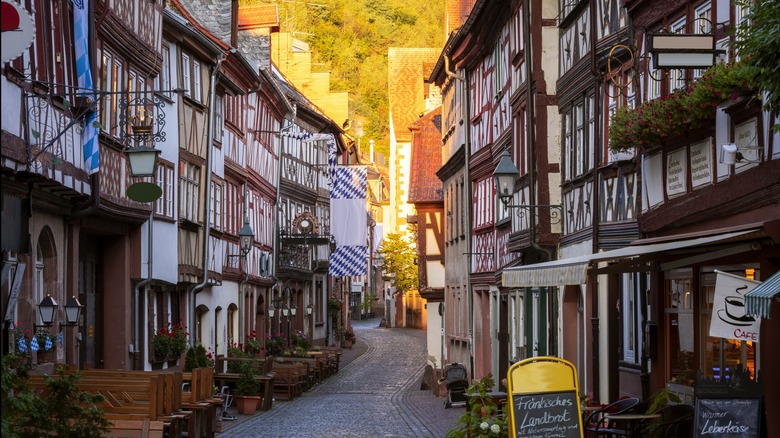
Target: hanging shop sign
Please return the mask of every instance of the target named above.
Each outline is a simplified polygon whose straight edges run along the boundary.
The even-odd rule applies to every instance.
[[[716,270],[717,273],[709,336],[745,341],[759,342],[760,318],[746,314],[745,299],[745,294],[760,284],[760,282],[747,279],[739,276]]]
[[[0,65],[12,61],[21,56],[24,51],[31,46],[35,38],[35,31],[34,22],[30,14],[21,6],[15,2],[3,0],[1,5],[0,14],[0,23],[1,27],[0,40]]]

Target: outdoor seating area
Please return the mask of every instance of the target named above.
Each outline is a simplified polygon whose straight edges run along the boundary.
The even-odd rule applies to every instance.
[[[342,350],[336,347],[319,347],[303,352],[283,354],[278,356],[270,356],[263,358],[242,356],[226,357],[221,355],[217,356],[215,365],[217,371],[213,377],[218,388],[235,386],[241,378],[240,364],[249,363],[254,371],[254,378],[259,385],[258,395],[262,397],[260,410],[266,411],[271,409],[274,398],[278,399],[291,400],[302,395],[306,391],[338,372]]]
[[[660,437],[687,438],[692,436],[693,426],[694,406],[686,404],[675,404],[665,406],[654,412],[649,412],[649,403],[634,397],[626,397],[606,405],[590,406],[583,411],[583,425],[586,437],[608,437],[651,438]]]
[[[219,430],[216,413],[222,402],[222,396],[213,394],[213,368],[196,368],[192,372],[184,373],[180,371],[139,371],[96,369],[86,369],[78,371],[80,378],[74,382],[81,391],[101,395],[105,401],[98,404],[111,424],[107,436],[120,437],[193,437],[202,438],[213,437]],[[31,375],[30,383],[37,390],[42,392],[47,390],[43,374]],[[76,369],[65,370],[65,374],[76,373]]]

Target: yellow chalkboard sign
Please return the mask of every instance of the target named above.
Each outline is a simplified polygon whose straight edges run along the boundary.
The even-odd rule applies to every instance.
[[[576,369],[570,362],[556,357],[537,357],[524,360],[515,364],[508,370],[507,379],[510,404],[509,417],[511,437],[551,438],[555,437],[570,438],[582,438],[582,420]]]

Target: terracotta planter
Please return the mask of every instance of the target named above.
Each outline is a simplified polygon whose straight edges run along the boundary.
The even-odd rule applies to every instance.
[[[236,406],[239,414],[253,414],[258,409],[258,405],[261,397],[255,396],[235,396]]]

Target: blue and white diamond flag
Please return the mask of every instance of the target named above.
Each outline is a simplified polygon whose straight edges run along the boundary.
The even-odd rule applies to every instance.
[[[57,337],[58,343],[61,348],[63,345],[63,334],[64,333],[60,332]]]
[[[50,337],[48,336],[47,335],[44,346],[44,350],[47,351],[51,350],[53,347],[53,345]]]
[[[27,346],[26,339],[23,337],[21,337],[18,342],[17,345],[18,350],[22,353],[24,353],[26,352],[28,347]]]
[[[367,213],[366,209],[367,177],[367,170],[365,166],[332,166],[331,171],[332,178],[331,197],[331,232],[336,242],[336,250],[330,255],[329,266],[329,271],[332,276],[361,276],[367,274]]]
[[[33,352],[37,352],[40,348],[36,336],[33,336],[30,342],[30,350]]]
[[[84,0],[73,0],[73,23],[74,45],[76,60],[76,69],[79,92],[84,96],[88,96],[95,100],[89,56],[88,11],[88,2]],[[89,175],[99,171],[99,152],[98,131],[94,124],[96,117],[96,112],[90,112],[84,120],[82,136],[84,169]]]

